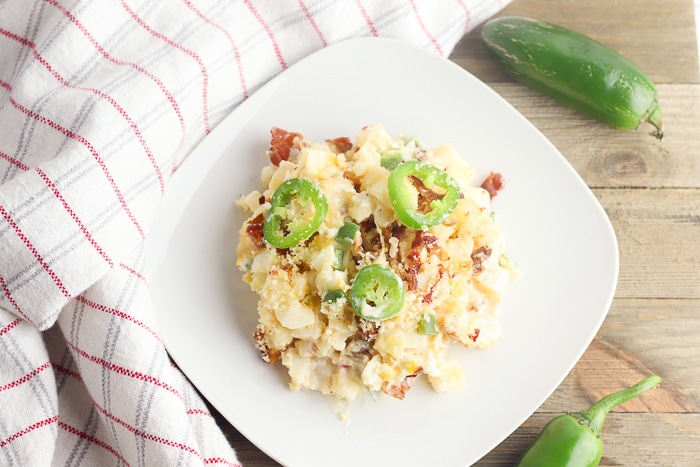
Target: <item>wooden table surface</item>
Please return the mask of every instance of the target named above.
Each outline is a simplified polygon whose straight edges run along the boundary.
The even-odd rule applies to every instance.
[[[545,423],[559,412],[581,410],[608,393],[621,389],[653,373],[665,379],[660,387],[616,409],[608,418],[603,431],[605,448],[601,466],[700,466],[700,86],[692,0],[514,0],[499,15],[524,15],[548,21],[580,31],[618,50],[645,70],[658,86],[667,136],[660,142],[643,132],[618,133],[563,107],[513,81],[490,60],[480,42],[480,27],[463,38],[449,57],[498,91],[552,141],[589,185],[611,219],[618,238],[620,253],[620,273],[617,291],[610,312],[588,350],[557,390],[521,427],[475,465],[512,465]],[[274,466],[279,465],[251,444],[215,412],[214,414],[245,467]]]

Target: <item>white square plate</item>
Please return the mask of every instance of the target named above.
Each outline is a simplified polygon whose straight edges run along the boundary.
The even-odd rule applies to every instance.
[[[162,338],[170,354],[203,395],[244,435],[274,459],[287,466],[467,466],[481,458],[517,428],[553,392],[581,356],[600,327],[613,298],[619,270],[616,237],[605,212],[580,177],[547,139],[493,90],[450,61],[398,41],[383,39],[358,39],[328,47],[303,60],[265,85],[227,117],[190,155],[168,186],[163,207],[148,240],[149,261],[155,268],[150,281]],[[348,423],[339,421],[329,401],[318,393],[289,391],[283,367],[264,365],[251,339],[257,320],[256,299],[235,267],[235,250],[243,215],[234,204],[241,195],[261,187],[259,172],[265,164],[271,126],[302,132],[311,142],[343,136],[353,138],[363,125],[372,123],[381,123],[393,134],[415,135],[430,146],[450,143],[478,171],[473,183],[479,184],[490,170],[503,173],[507,186],[492,203],[506,236],[509,254],[517,263],[523,276],[507,291],[500,314],[505,336],[492,350],[468,351],[454,346],[450,350],[466,371],[463,388],[444,394],[435,393],[420,378],[405,400],[362,401],[350,407]]]

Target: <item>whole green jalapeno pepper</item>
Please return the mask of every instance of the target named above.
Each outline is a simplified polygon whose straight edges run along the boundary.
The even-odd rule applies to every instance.
[[[601,432],[604,421],[607,415],[613,408],[638,396],[643,392],[659,385],[661,381],[660,377],[654,375],[647,378],[627,389],[606,396],[588,409],[581,412],[560,415],[548,422],[535,440],[524,453],[516,465],[518,467],[593,467],[598,466],[602,456],[603,447],[601,439]]]
[[[428,163],[415,160],[410,160],[400,164],[391,172],[388,182],[388,192],[390,200],[398,218],[405,226],[417,230],[427,229],[439,224],[449,216],[457,205],[460,197],[460,190],[458,184],[450,175],[438,168]],[[427,193],[432,197],[421,201],[421,191],[417,185]],[[433,188],[438,189],[441,193],[434,193]]]
[[[290,248],[309,238],[312,234],[316,232],[323,222],[328,212],[328,206],[326,198],[316,185],[308,179],[298,178],[292,178],[281,183],[272,196],[270,202],[270,207],[266,214],[263,225],[263,234],[265,241],[274,247],[282,249]]]
[[[491,56],[513,77],[536,90],[615,129],[622,130],[634,130],[644,121],[650,122],[657,129],[652,134],[661,139],[663,135],[661,112],[657,102],[657,90],[653,82],[641,69],[617,52],[589,37],[556,25],[524,17],[502,17],[488,21],[483,27],[482,40]]]
[[[351,305],[357,315],[367,320],[378,321],[391,318],[399,313],[403,308],[405,297],[405,290],[403,282],[395,272],[388,267],[378,264],[372,264],[361,268],[355,277],[349,293],[349,297]]]

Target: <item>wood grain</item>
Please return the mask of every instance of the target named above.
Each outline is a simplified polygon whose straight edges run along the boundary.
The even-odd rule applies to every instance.
[[[588,35],[621,52],[647,72],[658,85],[666,132],[663,142],[656,141],[642,128],[635,132],[618,133],[561,106],[512,80],[489,58],[480,40],[480,26],[462,39],[449,58],[497,90],[551,140],[590,187],[611,219],[618,239],[620,255],[620,274],[616,295],[606,320],[577,365],[532,417],[476,465],[481,466],[511,466],[548,420],[558,413],[584,409],[604,395],[630,385],[654,372],[665,379],[660,387],[614,410],[603,429],[605,449],[601,466],[700,466],[700,261],[700,82],[692,0],[515,0],[498,15],[524,15],[556,23]],[[213,410],[216,418],[245,467],[267,467],[280,465],[257,449]]]
[[[607,419],[603,429],[604,445],[604,452],[600,467],[625,466],[656,466],[673,467],[698,465],[698,446],[700,442],[700,415],[695,413],[682,415],[658,413],[611,413]],[[538,412],[531,417],[509,437],[509,442],[501,445],[479,461],[475,466],[512,466],[542,427],[554,414]]]
[[[631,132],[619,132],[611,129],[555,102],[518,83],[512,82],[489,84],[494,89],[537,127],[553,143],[591,187],[700,187],[700,148],[696,142],[700,131],[700,88],[697,84],[681,85],[659,85],[660,103],[664,114],[665,137],[661,142],[649,135],[652,128],[648,123]]]
[[[695,299],[700,298],[700,205],[700,189],[661,188],[657,189],[595,189],[594,192],[601,202],[612,221],[618,238],[620,254],[620,273],[616,298],[674,298]]]

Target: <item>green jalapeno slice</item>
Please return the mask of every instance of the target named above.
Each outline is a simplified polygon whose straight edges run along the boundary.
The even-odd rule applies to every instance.
[[[410,160],[399,165],[391,172],[388,182],[388,193],[392,205],[400,222],[410,228],[417,230],[427,229],[439,224],[449,216],[455,208],[460,198],[460,190],[456,181],[448,174],[442,170],[430,164],[414,160]]]
[[[356,275],[349,293],[350,302],[356,314],[362,318],[372,321],[378,321],[390,318],[396,315],[402,310],[405,297],[405,291],[403,282],[394,271],[387,267],[377,264],[372,264],[361,269]]]
[[[263,234],[266,242],[274,247],[282,249],[290,248],[309,238],[312,234],[316,232],[323,222],[328,212],[328,206],[326,198],[314,183],[306,179],[300,178],[293,178],[285,181],[276,189],[270,201],[270,207],[266,214],[263,226]]]

